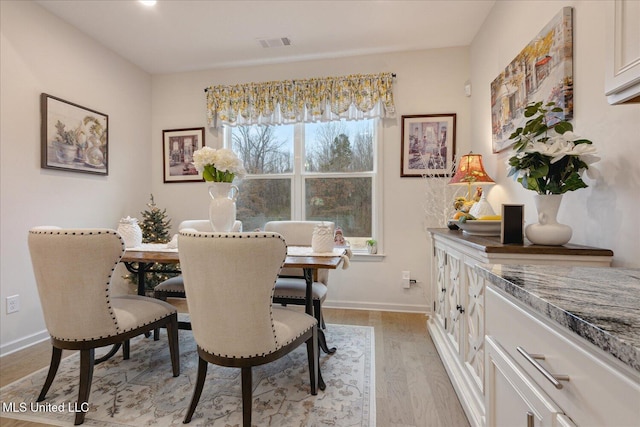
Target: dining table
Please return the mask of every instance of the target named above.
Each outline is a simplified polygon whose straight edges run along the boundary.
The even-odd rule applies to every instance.
[[[305,300],[305,312],[314,317],[314,310],[312,298],[312,287],[318,270],[323,269],[335,270],[341,267],[348,268],[350,253],[349,248],[337,247],[331,253],[314,253],[311,247],[288,247],[286,257],[282,268],[301,268],[306,285]],[[158,264],[180,264],[178,248],[169,247],[165,244],[144,244],[140,247],[128,248],[121,259],[128,271],[138,276],[137,291],[138,295],[146,295],[146,276],[156,270]],[[323,351],[329,354],[336,351],[336,347],[328,348],[325,335],[320,325],[318,325],[318,342]],[[318,384],[320,389],[325,390],[325,385],[320,374]],[[174,272],[179,273],[179,267]],[[164,268],[163,273],[168,272]]]

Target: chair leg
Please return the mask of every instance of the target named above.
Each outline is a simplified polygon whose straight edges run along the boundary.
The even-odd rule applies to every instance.
[[[60,364],[62,353],[62,349],[56,347],[52,347],[52,353],[50,365],[47,377],[44,384],[40,394],[38,398],[37,397],[37,402],[40,402],[44,400],[47,392],[52,384],[55,377]]]
[[[251,367],[250,366],[241,368],[242,388],[242,395],[243,417],[243,427],[251,427],[252,409],[252,374]]]
[[[312,337],[306,341],[307,348],[308,364],[310,377],[311,395],[317,395],[318,375],[318,347],[317,326],[314,325],[313,330]]]
[[[199,357],[198,373],[195,387],[190,406],[186,415],[183,421],[184,425],[190,422],[200,398],[203,388],[207,372],[208,362]]]
[[[123,360],[129,360],[130,358],[130,340],[125,340],[123,343]]]
[[[85,410],[88,406],[88,401],[91,387],[94,365],[94,354],[95,350],[93,348],[86,350],[80,350],[80,379],[78,399],[76,408],[75,425],[79,425],[83,423],[86,414]]]
[[[169,317],[169,320],[167,324],[167,335],[169,343],[170,351],[170,355],[172,366],[173,372],[173,376],[176,377],[180,375],[180,356],[179,352],[178,327],[177,314],[173,314],[173,315]]]

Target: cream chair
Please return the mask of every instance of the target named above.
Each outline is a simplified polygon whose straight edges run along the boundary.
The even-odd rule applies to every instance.
[[[180,275],[163,281],[154,288],[154,297],[165,301],[169,297],[185,298],[185,292],[184,288],[183,277]],[[178,227],[179,231],[185,229],[190,229],[202,232],[212,232],[213,230],[209,220],[185,220],[180,223]],[[232,232],[242,232],[242,221],[235,221]],[[179,322],[180,329],[191,329],[190,322]]]
[[[288,246],[311,246],[314,228],[320,224],[329,226],[333,232],[335,226],[334,222],[320,221],[270,221],[265,224],[264,230],[281,234],[285,240]],[[305,305],[306,283],[302,269],[283,268],[276,283],[273,299],[275,303]],[[314,314],[320,327],[324,327],[321,306],[326,298],[329,273],[327,269],[319,269],[314,280],[312,291]],[[323,340],[320,347],[327,353],[335,352],[327,347]]]
[[[286,258],[286,245],[280,234],[263,232],[251,233],[205,233],[183,230],[178,237],[180,261],[189,308],[194,338],[197,344],[199,359],[198,373],[193,396],[183,423],[188,423],[193,416],[204,386],[208,363],[224,366],[241,368],[243,423],[244,427],[251,426],[252,400],[252,367],[276,360],[306,342],[310,377],[311,394],[316,395],[318,374],[317,357],[317,322],[312,316],[282,307],[273,307],[272,294],[277,275]]]
[[[37,401],[43,401],[57,373],[63,349],[80,350],[80,370],[78,408],[84,408],[88,402],[93,374],[95,349],[125,342],[132,338],[160,327],[167,327],[173,377],[180,375],[177,315],[175,307],[162,301],[137,295],[113,296],[111,290],[112,275],[125,250],[124,242],[114,229],[69,229],[35,228],[29,231],[28,242],[33,269],[47,329],[50,335],[53,348],[49,372]],[[75,425],[83,424],[85,412],[76,412]],[[128,345],[124,347],[127,359]]]

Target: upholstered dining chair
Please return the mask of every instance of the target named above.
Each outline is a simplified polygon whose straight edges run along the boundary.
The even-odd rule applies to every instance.
[[[320,224],[330,226],[332,233],[336,225],[332,222],[324,221],[270,221],[265,224],[264,230],[281,234],[285,240],[288,246],[311,246],[314,228]],[[285,268],[281,271],[275,287],[273,299],[275,303],[305,305],[306,285],[302,269]],[[326,298],[329,274],[327,269],[319,269],[312,287],[312,295],[315,315],[320,327],[324,328],[324,322],[321,307]]]
[[[182,274],[168,279],[160,283],[154,287],[154,297],[166,301],[168,297],[175,298],[186,298]],[[204,232],[213,232],[212,226],[209,220],[184,220],[179,225],[178,230],[189,229]],[[190,322],[184,321],[178,321],[179,329],[191,330],[191,326]],[[232,232],[242,232],[242,222],[237,220],[233,224]],[[158,335],[157,330],[154,334],[154,338],[157,339]]]
[[[134,295],[113,296],[111,290],[112,275],[125,250],[124,241],[114,229],[64,229],[49,227],[37,227],[29,230],[28,243],[33,269],[47,329],[51,337],[52,355],[48,374],[37,401],[44,400],[57,372],[61,359],[63,349],[80,351],[80,376],[77,408],[87,407],[95,362],[94,357],[96,348],[128,342],[132,338],[160,327],[167,327],[173,377],[180,375],[177,315],[175,307],[157,299]],[[85,412],[80,411],[75,414],[75,425],[84,423]],[[125,358],[128,358],[128,346],[125,346]]]
[[[199,359],[197,379],[192,399],[183,423],[189,423],[194,413],[204,386],[208,363],[229,367],[241,368],[243,427],[251,426],[252,402],[252,367],[270,362],[280,358],[306,342],[310,377],[311,394],[317,394],[318,367],[317,362],[317,323],[314,317],[288,308],[273,306],[272,295],[277,275],[286,258],[286,243],[279,234],[263,232],[247,233],[206,233],[184,230],[178,236],[179,255],[189,307],[194,338],[196,342]]]
[[[169,297],[185,298],[184,284],[182,275],[179,275],[166,280],[157,285],[154,289],[154,297],[165,301]],[[179,225],[178,230],[189,229],[204,232],[212,232],[213,230],[209,220],[184,220]],[[236,220],[232,228],[232,232],[242,232],[242,222]],[[190,324],[187,322],[179,322],[180,329],[190,329]]]

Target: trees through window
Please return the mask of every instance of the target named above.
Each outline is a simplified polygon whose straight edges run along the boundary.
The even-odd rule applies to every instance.
[[[374,201],[379,191],[376,187],[376,152],[378,145],[375,119],[364,120],[272,126],[243,126],[227,128],[227,142],[243,161],[248,174],[240,183],[240,193],[237,203],[237,218],[242,221],[245,231],[260,228],[269,220],[323,220],[335,222],[337,227],[341,227],[346,238],[363,242],[374,234]]]

